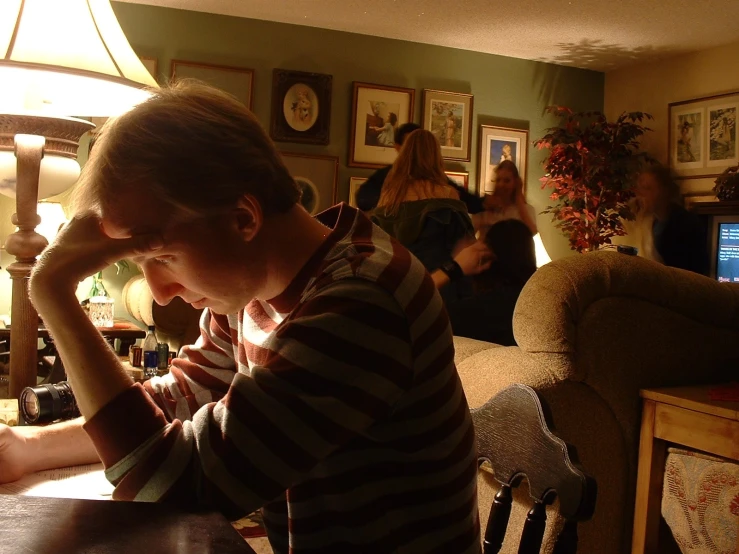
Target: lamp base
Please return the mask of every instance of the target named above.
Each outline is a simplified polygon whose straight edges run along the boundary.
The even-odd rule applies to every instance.
[[[94,125],[88,122],[72,119],[0,114],[0,150],[8,150],[8,137],[12,138],[17,162],[17,176],[15,186],[16,211],[12,219],[18,230],[7,238],[5,248],[8,253],[16,257],[16,261],[7,268],[13,282],[12,290],[9,392],[12,398],[17,398],[26,386],[36,386],[37,372],[38,315],[29,298],[28,282],[36,258],[48,244],[45,238],[34,230],[40,221],[37,211],[41,163],[45,153],[75,159],[80,137]],[[42,133],[54,138],[47,140]]]

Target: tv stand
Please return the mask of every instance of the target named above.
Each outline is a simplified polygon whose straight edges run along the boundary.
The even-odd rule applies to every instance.
[[[689,210],[694,212],[699,216],[707,218],[709,224],[713,216],[722,215],[739,215],[739,201],[717,201],[713,202],[695,202],[691,204]]]

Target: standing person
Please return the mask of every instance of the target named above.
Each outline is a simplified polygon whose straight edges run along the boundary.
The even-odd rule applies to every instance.
[[[388,165],[376,171],[362,184],[357,192],[356,199],[358,208],[365,212],[370,212],[376,207],[380,197],[384,183],[393,165]],[[447,178],[448,183],[457,190],[460,198],[465,204],[470,214],[475,214],[481,212],[488,207],[492,207],[491,196],[480,197],[470,193],[463,187],[459,186],[451,180]],[[399,126],[396,132],[394,147],[398,153],[401,149],[405,138],[414,131],[420,129],[420,125],[413,123],[406,123]]]
[[[698,218],[683,207],[679,188],[668,168],[658,165],[649,167],[640,173],[635,190],[636,195],[631,205],[635,216],[634,221],[623,221],[627,235],[616,242],[637,246],[639,256],[657,261],[666,265],[704,274],[708,273],[709,259],[705,231]]]
[[[297,186],[254,116],[237,100],[213,88],[182,82],[155,92],[153,98],[106,124],[78,185],[76,205],[93,212],[77,213],[39,260],[30,281],[30,297],[54,338],[85,420],[41,428],[0,428],[0,479],[6,481],[34,469],[102,459],[116,499],[173,502],[217,508],[233,520],[262,507],[271,545],[277,554],[313,552],[480,552],[476,497],[476,457],[469,409],[454,365],[452,336],[442,301],[422,265],[355,209],[341,204],[313,218],[300,206]],[[141,385],[132,383],[115,355],[76,302],[75,289],[79,280],[127,256],[140,266],[157,302],[165,305],[177,295],[203,312],[200,339],[174,360],[170,373]]]
[[[450,284],[441,288],[442,296],[447,303],[455,299],[465,285],[463,280],[464,272],[454,259],[455,252],[461,247],[474,242],[474,229],[465,204],[461,202],[456,188],[449,184],[444,172],[440,144],[434,134],[427,130],[417,129],[405,138],[404,144],[386,179],[378,204],[371,214],[372,221],[411,251],[423,264],[429,272],[445,274]]]
[[[486,270],[473,277],[473,294],[449,306],[448,311],[454,335],[487,341],[504,346],[515,346],[516,342],[513,333],[513,316],[515,305],[524,286],[537,269],[534,240],[529,228],[521,221],[514,219],[500,221],[491,226],[484,238],[484,242],[494,255],[493,261]]]
[[[486,212],[478,215],[479,220],[476,224],[476,228],[480,228],[481,236],[486,234],[491,225],[507,219],[518,219],[527,225],[533,235],[537,234],[536,216],[534,208],[526,202],[523,190],[523,182],[519,175],[516,165],[511,160],[506,160],[499,163],[496,168],[494,190],[490,198]]]

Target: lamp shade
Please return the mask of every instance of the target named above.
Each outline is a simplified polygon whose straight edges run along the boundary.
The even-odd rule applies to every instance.
[[[50,116],[92,116],[107,117],[119,115],[147,98],[149,94],[143,87],[157,87],[156,82],[133,51],[119,25],[108,0],[1,0],[0,5],[0,84],[0,113],[39,114]]]

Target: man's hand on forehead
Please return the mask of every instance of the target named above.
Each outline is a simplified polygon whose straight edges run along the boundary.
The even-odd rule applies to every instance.
[[[33,272],[32,279],[42,283],[53,282],[59,286],[76,286],[78,282],[114,263],[125,258],[138,258],[152,254],[162,248],[163,240],[160,233],[152,232],[133,232],[107,226],[98,215],[84,214],[75,217],[63,227],[56,239],[42,254]]]

